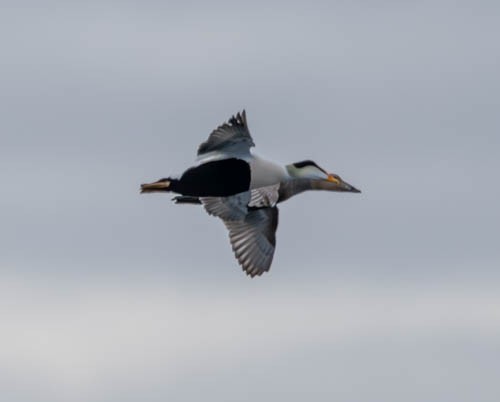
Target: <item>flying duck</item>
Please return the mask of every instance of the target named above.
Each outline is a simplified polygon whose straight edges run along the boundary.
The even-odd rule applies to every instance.
[[[244,109],[213,131],[205,142],[199,146],[197,154],[197,165],[188,169],[179,177],[164,178],[152,183],[141,185],[141,193],[162,192],[170,192],[181,194],[172,200],[179,204],[201,204],[209,214],[221,219],[229,231],[229,238],[236,258],[246,274],[252,277],[260,275],[270,269],[276,244],[276,232],[278,224],[278,211],[277,204],[307,190],[319,190],[360,193],[359,190],[342,180],[338,175],[329,173],[312,161],[307,160],[283,166],[261,158],[249,151],[255,145],[249,131]]]

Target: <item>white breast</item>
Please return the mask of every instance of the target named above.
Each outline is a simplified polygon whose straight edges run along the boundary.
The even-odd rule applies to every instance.
[[[249,160],[251,171],[251,178],[250,189],[258,188],[276,184],[284,180],[286,180],[289,176],[285,168],[282,166],[267,160],[261,158],[255,155],[251,155],[254,156]]]

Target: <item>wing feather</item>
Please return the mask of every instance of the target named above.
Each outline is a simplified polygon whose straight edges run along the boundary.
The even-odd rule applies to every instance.
[[[226,197],[200,197],[200,200],[208,214],[218,217],[224,220],[236,220],[243,219],[247,213],[247,206],[250,200],[251,195],[249,191]]]
[[[230,118],[228,122],[221,125],[210,134],[207,140],[200,145],[197,152],[198,160],[204,160],[215,154],[220,156],[229,157],[243,157],[249,155],[251,147],[255,146],[248,128],[245,110]]]
[[[269,270],[273,259],[276,243],[276,232],[278,224],[278,209],[276,205],[278,200],[279,184],[249,191],[228,197],[201,197],[200,200],[208,213],[222,219],[229,232],[230,242],[235,256],[244,271],[252,277],[259,275]]]
[[[279,195],[280,183],[278,183],[273,185],[262,187],[250,190],[251,194],[250,198],[250,202],[248,204],[249,207],[259,208],[262,207],[271,207],[276,205],[279,199]]]
[[[223,222],[229,231],[230,240],[234,254],[242,268],[247,274],[253,277],[269,271],[273,259],[276,243],[276,232],[278,224],[278,207],[274,207],[250,210],[244,220],[228,221]]]

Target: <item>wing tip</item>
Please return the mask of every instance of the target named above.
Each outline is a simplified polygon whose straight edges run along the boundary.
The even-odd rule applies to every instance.
[[[241,261],[239,257],[235,255],[238,262],[245,274],[253,279],[254,277],[263,275],[264,273],[269,272],[271,267],[274,255],[269,259],[267,263],[263,264],[261,267],[260,264],[256,264],[248,261]]]
[[[252,280],[255,277],[259,277],[266,272],[270,271],[269,270],[269,268],[265,269],[259,269],[256,267],[252,267],[254,268],[248,267],[246,268],[242,266],[242,269],[248,277],[249,275]]]
[[[237,113],[229,118],[227,122],[223,123],[214,130],[207,140],[200,144],[197,151],[197,155],[199,156],[205,153],[207,153],[213,150],[213,144],[210,143],[210,136],[216,132],[229,128],[235,127],[243,129],[248,137],[246,140],[249,144],[249,148],[255,146],[254,142],[250,135],[246,115],[246,110],[242,108],[242,111]]]
[[[248,129],[247,121],[246,116],[246,112],[244,108],[241,112],[237,112],[236,115],[230,116],[232,117],[228,120],[228,124],[235,126],[241,126],[247,129]]]

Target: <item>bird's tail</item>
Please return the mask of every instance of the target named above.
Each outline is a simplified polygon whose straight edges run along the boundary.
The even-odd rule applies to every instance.
[[[175,190],[175,185],[177,181],[176,179],[166,178],[164,178],[152,183],[148,183],[144,184],[141,185],[141,193],[164,192],[176,191]]]

